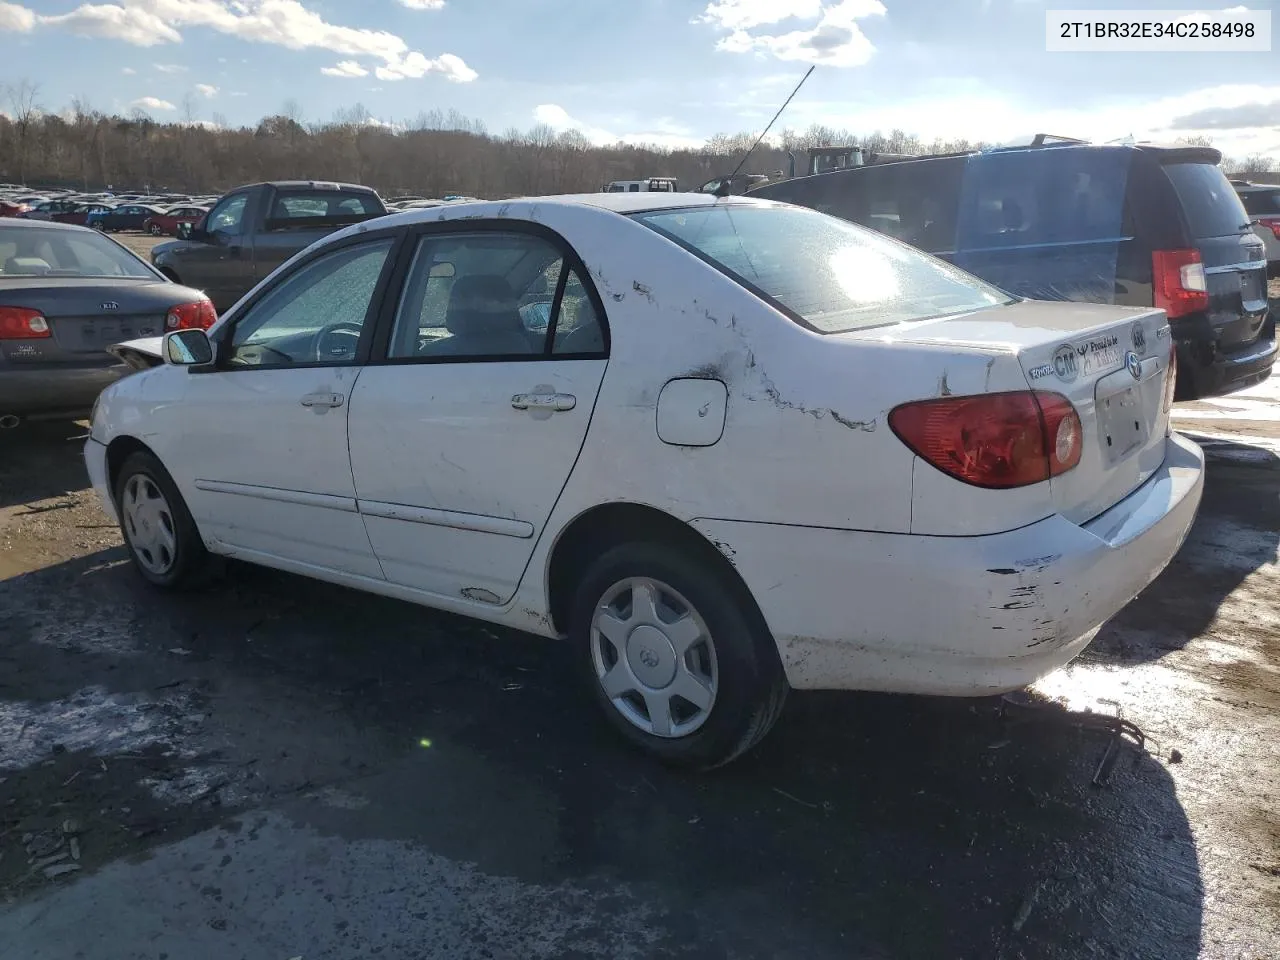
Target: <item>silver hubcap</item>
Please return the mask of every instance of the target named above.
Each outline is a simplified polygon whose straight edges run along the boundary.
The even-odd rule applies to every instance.
[[[621,715],[641,731],[664,738],[681,738],[696,731],[709,718],[718,688],[718,673],[714,645],[704,622],[691,605],[671,587],[650,578],[630,578],[614,585],[603,596],[593,617],[591,647],[594,665],[601,688]]]
[[[135,474],[126,482],[121,505],[129,542],[139,563],[152,574],[163,575],[171,569],[176,557],[176,530],[170,507],[157,485],[146,475]]]

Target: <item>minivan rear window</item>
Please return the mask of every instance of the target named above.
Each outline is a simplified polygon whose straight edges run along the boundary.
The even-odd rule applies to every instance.
[[[1241,198],[1246,211],[1250,214],[1255,216],[1280,214],[1280,187],[1273,191],[1258,190],[1242,194]]]
[[[718,204],[704,207],[666,209],[632,215],[635,219],[705,260],[806,327],[821,333],[839,333],[880,325],[928,319],[989,308],[1012,301],[1009,295],[966,273],[905,244],[837,218],[799,207]]]
[[[1198,239],[1242,234],[1250,229],[1248,216],[1235,190],[1218,167],[1205,163],[1170,163],[1163,167],[1173,184],[1182,206],[1193,237]]]

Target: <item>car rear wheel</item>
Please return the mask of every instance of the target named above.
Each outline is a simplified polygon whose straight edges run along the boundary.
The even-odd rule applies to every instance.
[[[100,232],[106,232],[107,230],[105,224],[100,221],[95,221],[92,225],[92,227]]]
[[[148,225],[148,233],[152,236],[160,236],[162,232],[159,225],[152,223]]]
[[[177,589],[199,585],[205,581],[211,568],[211,561],[183,499],[163,465],[150,453],[139,451],[130,455],[121,468],[115,486],[116,505],[123,537],[136,569],[148,582],[160,587]]]
[[[743,599],[727,575],[663,543],[635,542],[619,545],[602,554],[588,570],[577,591],[571,616],[571,632],[592,693],[613,727],[629,742],[665,763],[707,769],[728,763],[760,741],[778,719],[788,688],[773,641],[758,614],[744,609]]]

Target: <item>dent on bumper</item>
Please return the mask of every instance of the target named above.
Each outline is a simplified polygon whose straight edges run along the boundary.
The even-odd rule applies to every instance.
[[[90,437],[85,443],[84,452],[86,467],[91,483],[99,498],[102,508],[114,522],[119,522],[113,497],[110,490],[107,465],[107,446]]]
[[[1074,658],[1088,645],[1100,626],[1133,599],[1162,571],[1183,543],[1194,519],[1203,489],[1204,454],[1193,443],[1176,435],[1169,440],[1165,464],[1148,482],[1102,515],[1082,527],[1057,515],[1016,531],[980,537],[936,537],[844,531],[715,520],[696,520],[695,526],[726,549],[756,599],[775,638],[790,684],[798,689],[852,689],[965,696],[998,693],[1022,687]]]

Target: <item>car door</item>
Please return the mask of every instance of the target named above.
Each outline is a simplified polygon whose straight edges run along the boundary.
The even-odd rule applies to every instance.
[[[234,305],[253,284],[252,264],[244,258],[243,241],[250,219],[252,203],[249,192],[227,194],[210,212],[203,222],[203,234],[181,250],[179,272],[181,281],[205,290],[220,314]]]
[[[389,275],[397,234],[384,232],[325,248],[280,276],[218,330],[216,370],[191,373],[182,406],[187,427],[172,465],[183,472],[188,499],[200,529],[245,558],[304,572],[333,571],[378,579],[382,576],[356,507],[347,443],[349,401],[367,351],[374,317]]]
[[[514,595],[537,540],[579,456],[607,362],[608,338],[603,307],[579,258],[560,237],[529,225],[475,221],[461,231],[458,224],[435,224],[417,234],[402,291],[351,398],[349,429],[352,469],[368,536],[388,580],[435,596],[500,605]],[[545,308],[544,283],[554,291],[549,318]]]

